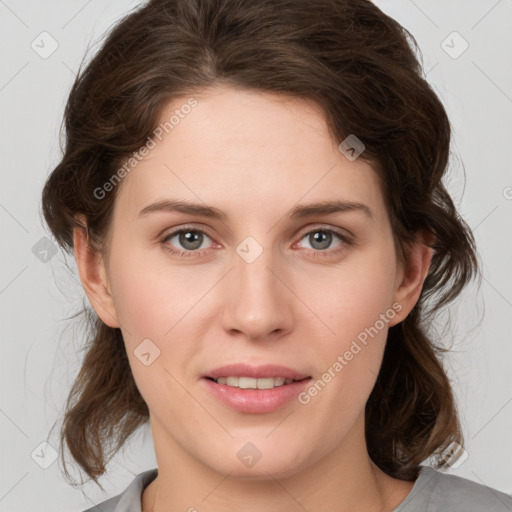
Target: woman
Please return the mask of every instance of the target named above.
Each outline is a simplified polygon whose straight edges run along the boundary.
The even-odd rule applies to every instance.
[[[245,510],[290,511],[294,510],[337,511],[510,510],[510,496],[440,471],[465,454],[451,388],[427,325],[439,309],[449,303],[478,272],[474,240],[441,182],[449,156],[450,126],[444,108],[424,78],[410,45],[413,36],[369,1],[213,0],[154,0],[119,22],[90,64],[77,76],[65,112],[67,141],[63,157],[42,191],[44,216],[52,232],[64,249],[73,250],[81,280],[93,309],[91,342],[68,402],[61,439],[86,474],[95,481],[105,472],[105,464],[140,425],[150,421],[158,468],[140,474],[123,493],[89,510],[116,511]],[[421,464],[429,458],[433,468]]]

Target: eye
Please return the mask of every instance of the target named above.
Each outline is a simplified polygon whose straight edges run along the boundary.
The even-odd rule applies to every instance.
[[[314,252],[314,256],[320,255],[323,256],[330,256],[346,249],[348,245],[351,245],[351,241],[348,236],[334,229],[321,228],[317,228],[306,233],[300,240],[306,240],[310,245],[310,249]],[[337,237],[341,241],[333,250],[328,250]]]
[[[162,241],[166,249],[173,254],[181,256],[196,256],[203,253],[203,250],[198,249],[206,249],[203,246],[206,238],[211,240],[209,236],[204,231],[194,228],[187,228],[185,227],[171,233],[166,236]],[[184,250],[175,249],[176,245],[181,246]],[[175,238],[175,242],[172,244],[170,243]]]

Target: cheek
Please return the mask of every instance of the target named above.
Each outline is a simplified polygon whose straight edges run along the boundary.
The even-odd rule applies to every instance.
[[[380,319],[382,314],[388,313],[388,317],[394,318],[395,312],[392,307],[393,301],[396,263],[392,246],[384,250],[355,253],[334,272],[331,270],[323,275],[312,276],[304,290],[309,289],[310,300],[316,309],[325,319],[325,323],[330,326],[336,337],[344,343],[353,339],[377,322],[377,327],[382,330]],[[316,288],[312,287],[316,280]],[[317,291],[312,294],[312,289]]]
[[[167,270],[165,278],[161,269],[147,261],[143,263],[132,256],[129,258],[119,258],[116,266],[112,273],[112,285],[117,312],[133,377],[142,396],[152,411],[162,411],[168,408],[168,403],[178,403],[169,399],[178,397],[182,402],[187,400],[187,396],[177,382],[184,380],[180,369],[189,368],[191,359],[198,350],[198,342],[201,338],[200,322],[192,321],[195,317],[194,305],[205,292],[204,286],[198,290],[188,282],[185,276],[178,270],[172,273]]]
[[[111,278],[116,311],[123,326],[134,342],[141,337],[154,338],[163,342],[172,336],[173,330],[182,328],[187,322],[187,315],[195,307],[202,296],[215,282],[211,272],[209,276],[193,270],[193,266],[173,267],[157,250],[146,253],[134,250],[125,253],[112,253],[111,262]]]
[[[345,436],[363,412],[369,396],[375,384],[380,368],[387,337],[389,320],[397,313],[389,304],[389,288],[385,282],[377,283],[373,279],[364,280],[362,275],[360,281],[346,282],[348,297],[339,295],[345,307],[333,308],[333,316],[330,324],[336,335],[322,336],[323,342],[317,343],[316,360],[316,377],[311,384],[298,398],[307,410],[314,411],[312,429],[324,430],[325,438],[335,443]],[[357,278],[356,273],[350,277]]]
[[[218,281],[218,276],[213,272],[198,272],[193,266],[172,268],[162,257],[154,259],[138,256],[136,251],[126,252],[119,251],[111,256],[111,280],[115,304],[128,356],[134,377],[143,396],[151,401],[151,397],[174,389],[175,383],[165,370],[176,376],[186,374],[194,357],[201,349],[201,342],[205,337],[205,331],[212,322],[212,311],[205,311],[204,304],[210,303],[204,296]],[[149,361],[150,365],[145,367],[144,363]],[[149,356],[141,356],[149,352]]]
[[[340,267],[333,280],[325,281],[324,293],[316,293],[312,299],[318,313],[333,332],[317,336],[317,374],[320,380],[305,392],[304,403],[311,399],[323,404],[327,411],[337,411],[334,415],[354,414],[362,409],[373,387],[379,371],[385,346],[389,324],[400,310],[400,306],[393,303],[395,272],[394,248],[390,245],[386,250],[380,250],[359,255],[345,265]],[[322,277],[317,275],[317,284]],[[319,401],[314,397],[322,395]]]

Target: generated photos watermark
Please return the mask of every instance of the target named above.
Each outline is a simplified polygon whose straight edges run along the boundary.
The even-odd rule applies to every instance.
[[[400,303],[396,302],[386,312],[381,314],[378,320],[371,326],[366,328],[358,334],[357,339],[353,340],[349,348],[342,354],[337,356],[336,360],[308,389],[298,394],[297,398],[300,404],[305,405],[310,403],[311,399],[316,396],[355,358],[368,344],[369,338],[373,339],[403,308]]]
[[[175,109],[167,121],[159,124],[152,132],[152,136],[148,136],[145,144],[137,151],[132,153],[132,156],[100,187],[95,188],[93,192],[94,197],[98,200],[102,200],[106,197],[107,193],[112,191],[120,182],[120,181],[134,169],[142,159],[146,157],[158,144],[163,139],[164,133],[168,134],[178,126],[180,122],[192,112],[192,109],[198,105],[198,101],[193,97],[188,99],[186,103],[179,108]]]

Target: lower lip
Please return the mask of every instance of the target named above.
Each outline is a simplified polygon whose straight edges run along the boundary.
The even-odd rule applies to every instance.
[[[209,391],[224,404],[238,411],[246,413],[266,413],[275,411],[287,404],[292,400],[309,384],[310,378],[269,389],[245,389],[219,384],[204,377],[202,380],[206,385]]]

